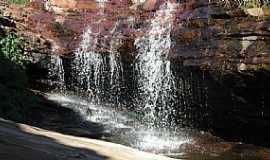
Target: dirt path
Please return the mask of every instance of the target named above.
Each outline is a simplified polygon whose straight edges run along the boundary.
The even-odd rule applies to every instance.
[[[173,160],[169,158],[147,153],[138,151],[134,149],[117,144],[110,143],[92,139],[70,136],[37,128],[22,124],[19,124],[0,119],[0,159],[7,160]]]

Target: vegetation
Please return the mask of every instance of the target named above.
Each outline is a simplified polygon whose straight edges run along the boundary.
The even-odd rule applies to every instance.
[[[243,8],[269,8],[270,6],[270,0],[220,0],[224,3],[228,6],[229,6],[233,3],[235,3],[239,6]]]
[[[27,89],[28,85],[28,80],[25,71],[25,67],[23,67],[26,61],[23,50],[21,47],[22,40],[16,36],[15,32],[11,32],[4,37],[0,38],[0,117],[1,117],[21,122],[26,120],[29,114],[31,113],[31,109],[36,106],[39,102],[39,97],[35,96],[32,92]]]
[[[24,51],[21,46],[22,42],[22,39],[17,37],[17,35],[13,32],[11,32],[6,36],[0,40],[0,56],[7,59],[16,64],[22,66],[24,66],[24,64],[26,61],[26,56],[24,55]]]
[[[26,4],[31,0],[8,0],[9,3],[16,4],[22,4],[22,5]]]

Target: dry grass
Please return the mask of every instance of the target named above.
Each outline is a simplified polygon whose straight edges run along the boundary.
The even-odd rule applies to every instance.
[[[220,0],[227,6],[231,6],[233,2],[234,3],[235,3],[241,7],[246,8],[261,8],[262,6],[262,8],[266,7],[264,8],[269,8],[270,6],[270,0]]]

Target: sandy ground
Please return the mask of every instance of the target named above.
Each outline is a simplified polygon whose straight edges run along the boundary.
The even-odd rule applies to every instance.
[[[143,152],[124,146],[120,145],[93,139],[84,138],[66,135],[22,124],[15,123],[1,119],[0,120],[0,159],[3,160],[171,160],[173,159],[161,156]]]

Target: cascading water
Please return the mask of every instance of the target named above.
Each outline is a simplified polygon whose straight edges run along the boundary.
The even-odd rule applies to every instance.
[[[185,135],[183,131],[175,126],[174,121],[171,120],[171,116],[175,115],[174,105],[176,93],[175,79],[172,73],[171,66],[169,59],[169,54],[172,47],[171,33],[173,25],[177,4],[168,2],[162,5],[155,15],[151,22],[150,28],[145,35],[136,39],[135,44],[139,52],[136,61],[136,69],[138,73],[139,95],[140,100],[138,106],[140,108],[140,112],[144,113],[142,120],[146,128],[140,128],[138,132],[138,139],[135,146],[145,150],[149,150],[156,151],[167,150],[168,152],[172,152],[184,143],[188,143],[190,140]]]
[[[66,89],[65,80],[65,74],[63,66],[63,63],[61,57],[57,55],[52,55],[50,58],[50,62],[48,66],[48,70],[49,70],[48,74],[49,78],[50,79],[52,80],[50,86],[54,86],[56,87],[55,89],[61,92],[62,92]]]
[[[121,89],[121,82],[123,82],[123,66],[122,66],[120,54],[116,51],[114,49],[114,41],[111,41],[109,55],[109,59],[110,77],[110,89],[112,92],[110,93],[111,97],[110,96],[110,101],[116,103],[114,104],[119,104],[119,100]]]
[[[172,44],[171,40],[170,35],[172,29],[176,4],[168,2],[160,7],[155,16],[151,21],[150,29],[147,34],[142,37],[136,39],[135,44],[139,52],[136,66],[139,72],[139,87],[140,91],[139,95],[142,99],[141,104],[146,114],[144,117],[144,121],[146,121],[150,126],[154,125],[157,121],[160,122],[163,120],[159,117],[162,117],[165,123],[168,119],[166,111],[171,111],[169,107],[173,105],[174,97],[173,93],[174,91],[174,77],[173,77],[168,57]],[[155,112],[159,109],[159,113]]]
[[[102,93],[103,78],[102,76],[104,69],[105,61],[101,54],[95,52],[94,50],[96,47],[98,42],[97,35],[93,33],[92,34],[91,28],[87,28],[82,37],[82,42],[81,40],[80,46],[75,53],[74,68],[76,72],[75,76],[78,84],[79,84],[79,89],[82,90],[86,89],[91,99],[96,102],[99,103],[100,99],[99,97]]]
[[[80,92],[87,92],[89,97],[92,101],[92,102],[98,104],[102,102],[101,98],[104,94],[106,86],[106,75],[105,73],[108,67],[107,59],[106,56],[98,52],[100,50],[104,51],[104,48],[99,48],[105,45],[99,43],[103,43],[100,41],[99,32],[97,33],[92,32],[92,27],[87,27],[83,34],[81,43],[79,47],[75,53],[75,58],[73,62],[73,75],[76,79],[76,83],[74,84]],[[116,63],[116,59],[112,52],[110,52],[112,47],[111,46],[109,52],[110,61],[109,63],[111,67],[109,67],[112,71],[111,74],[111,78],[115,78],[114,74],[118,75],[115,70],[116,66],[117,68],[118,60]],[[96,0],[100,9],[99,13],[101,16],[104,14],[104,10],[105,4],[108,0]],[[100,23],[102,19],[98,21]],[[111,80],[111,84],[112,82],[114,80]]]
[[[120,86],[122,79],[122,73],[123,71],[120,56],[116,49],[117,45],[122,42],[118,40],[117,36],[113,37],[114,41],[111,41],[108,49],[104,48],[105,44],[99,44],[105,41],[99,41],[99,33],[93,33],[89,26],[84,33],[81,41],[80,46],[75,53],[74,67],[76,80],[79,85],[79,90],[83,91],[87,90],[92,101],[97,104],[103,101],[101,97],[108,98],[109,96],[109,100],[105,103],[118,103],[119,92]],[[99,51],[107,52],[103,54],[98,52]],[[114,31],[112,29],[112,34],[113,36]]]
[[[107,0],[96,0],[96,2],[97,2],[99,7],[102,8],[106,7],[105,6],[105,2],[106,4]]]

